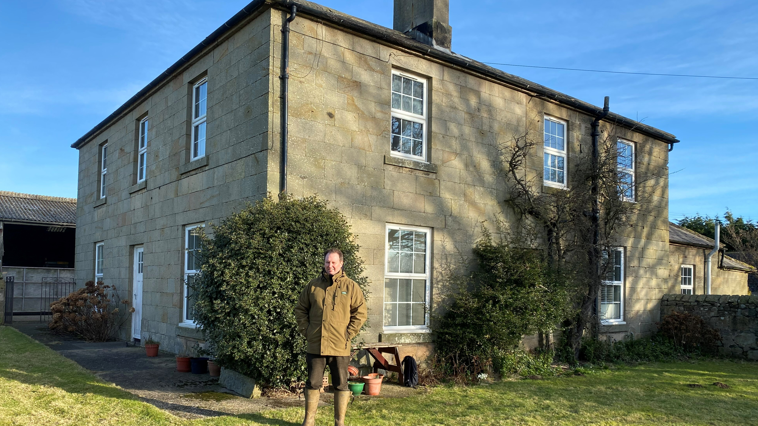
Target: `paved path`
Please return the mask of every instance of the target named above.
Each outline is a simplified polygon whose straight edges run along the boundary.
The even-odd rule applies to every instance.
[[[217,379],[205,374],[180,373],[176,371],[175,355],[162,351],[158,357],[147,357],[144,348],[129,346],[124,342],[89,343],[50,333],[46,323],[16,321],[12,326],[82,366],[104,381],[115,384],[146,402],[184,418],[199,418],[230,415],[254,414],[265,410],[303,405],[303,401],[295,396],[248,399],[239,396],[219,385]],[[382,386],[382,395],[378,397],[360,396],[361,399],[391,397],[404,397],[421,392],[386,382]],[[323,405],[331,405],[333,400],[332,393],[323,393],[321,399]],[[289,424],[277,421],[274,424]]]

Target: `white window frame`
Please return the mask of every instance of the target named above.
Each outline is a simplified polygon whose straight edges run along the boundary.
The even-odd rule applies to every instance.
[[[191,108],[192,120],[190,152],[191,157],[191,161],[201,158],[205,156],[207,136],[207,111],[208,107],[207,102],[208,93],[207,82],[207,78],[203,78],[192,86],[192,103]],[[204,113],[201,115],[196,115],[196,105],[198,101],[197,96],[197,89],[205,84],[206,92],[205,105],[206,105]],[[205,124],[205,138],[196,141],[196,134],[201,124]]]
[[[200,273],[200,270],[193,269],[193,270],[188,269],[188,265],[189,249],[188,245],[190,232],[194,229],[199,228],[204,228],[205,224],[204,223],[187,225],[184,232],[184,248],[183,271],[183,301],[182,320],[182,324],[195,326],[195,321],[187,318],[188,310],[188,277],[196,275]]]
[[[138,155],[137,184],[146,180],[147,158],[146,152],[147,150],[147,142],[149,131],[149,117],[145,117],[139,123],[138,146]]]
[[[390,135],[390,156],[401,158],[427,163],[428,143],[428,79],[415,74],[410,73],[393,69],[391,75],[391,79],[396,75],[422,83],[423,87],[423,114],[420,115],[405,111],[401,109],[392,108],[392,80],[390,82],[390,93],[391,119],[394,118],[423,124],[422,141],[422,152],[421,156],[399,152],[392,150],[392,142],[393,136],[391,130]]]
[[[603,302],[602,301],[602,287],[607,286],[620,286],[619,318],[609,319],[601,319],[601,324],[606,325],[621,324],[625,324],[624,316],[625,294],[625,251],[621,246],[608,249],[609,257],[612,252],[620,252],[621,254],[620,258],[621,260],[620,268],[621,272],[619,281],[615,281],[603,280],[602,283],[601,291],[598,297],[598,315],[601,315]],[[614,269],[616,267],[615,262],[613,266]],[[613,304],[617,302],[609,302]]]
[[[103,269],[104,247],[104,242],[99,242],[101,243],[96,243],[95,248],[95,266],[94,270],[95,274],[95,283],[102,281],[103,275]]]
[[[568,121],[563,120],[548,116],[544,116],[543,127],[543,185],[563,189],[568,188],[568,174],[567,151],[567,137]],[[564,167],[563,171],[564,183],[555,182],[545,179],[545,167],[544,156],[551,155],[562,158]],[[544,143],[544,137],[546,133],[544,126],[549,121],[563,125],[563,144],[564,148],[562,151],[555,148],[549,147]]]
[[[619,173],[625,173],[631,175],[631,182],[632,198],[626,197],[624,190],[620,191],[620,196],[623,201],[631,202],[635,202],[636,198],[636,178],[635,174],[636,156],[636,148],[634,143],[632,142],[621,139],[617,139],[617,145],[622,144],[626,145],[630,147],[632,155],[631,168],[623,167],[617,158],[617,169]],[[619,178],[619,184],[621,181]]]
[[[680,284],[681,294],[685,294],[691,295],[694,294],[694,265],[680,265]],[[689,275],[685,275],[685,271],[689,271]],[[686,283],[688,280],[688,284]],[[688,291],[687,293],[684,291]]]
[[[106,186],[107,164],[107,150],[108,144],[106,143],[100,147],[101,160],[100,164],[101,168],[100,173],[100,194],[99,198],[101,199],[106,198]]]
[[[384,300],[384,288],[383,292],[382,317],[383,332],[388,334],[395,333],[426,333],[431,332],[429,325],[429,316],[431,300],[431,256],[433,236],[431,228],[400,225],[399,224],[386,224],[384,237],[385,241],[385,251],[384,274],[385,279],[407,279],[418,280],[423,279],[426,281],[425,296],[425,314],[424,325],[394,326],[390,326],[384,325],[384,314],[385,304],[392,303]],[[425,274],[411,273],[402,273],[388,272],[389,248],[389,243],[388,236],[390,230],[400,230],[426,233]]]

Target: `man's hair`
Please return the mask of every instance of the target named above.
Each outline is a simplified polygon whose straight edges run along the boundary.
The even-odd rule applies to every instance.
[[[341,262],[343,261],[343,254],[341,250],[337,248],[331,248],[325,252],[324,257],[325,261],[330,254],[336,253],[338,255]]]

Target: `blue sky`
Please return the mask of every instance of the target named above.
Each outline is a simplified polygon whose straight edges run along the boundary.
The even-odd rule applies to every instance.
[[[69,197],[76,197],[78,154],[70,145],[249,2],[245,0],[37,0],[0,2],[0,37],[8,42],[0,52],[0,80],[4,85],[0,98],[0,164],[0,190]],[[453,28],[453,51],[480,61],[544,66],[640,72],[758,77],[758,1],[662,1],[609,2],[605,1],[540,1],[450,0],[450,22]],[[674,134],[682,141],[670,155],[670,218],[674,220],[697,213],[717,215],[729,208],[735,213],[758,221],[758,80],[733,80],[620,75],[499,66],[504,70],[597,105],[602,103],[603,96],[611,96],[611,110]],[[323,5],[391,28],[392,0],[320,0]]]

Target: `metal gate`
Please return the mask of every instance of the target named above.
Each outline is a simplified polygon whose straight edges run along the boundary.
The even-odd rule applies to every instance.
[[[4,324],[11,324],[13,316],[13,306],[14,284],[14,276],[7,276],[5,279],[6,283],[5,292],[5,299]]]

